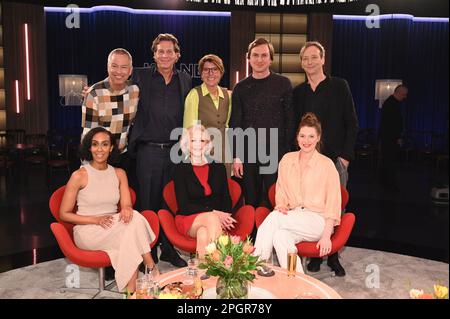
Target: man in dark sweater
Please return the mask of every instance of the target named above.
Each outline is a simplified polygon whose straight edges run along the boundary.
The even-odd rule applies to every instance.
[[[301,65],[307,75],[307,81],[296,87],[293,93],[293,101],[297,124],[306,112],[314,112],[322,124],[322,146],[321,153],[333,160],[339,173],[341,185],[346,186],[348,178],[347,170],[349,163],[354,157],[354,147],[358,130],[358,121],[355,110],[353,99],[347,82],[343,79],[329,76],[324,73],[323,68],[325,61],[325,50],[319,42],[306,42],[300,53]],[[327,263],[338,276],[345,276],[345,269],[339,264],[338,253],[328,256]],[[321,258],[313,258],[306,268],[310,271],[315,272],[320,271]]]
[[[277,180],[277,168],[279,159],[289,150],[294,132],[294,121],[291,101],[292,97],[292,87],[289,79],[276,73],[271,72],[269,68],[273,60],[274,54],[273,46],[266,39],[260,38],[249,44],[247,58],[252,68],[252,75],[236,84],[232,96],[232,109],[229,128],[235,129],[239,128],[243,130],[250,129],[254,131],[256,140],[248,139],[241,150],[234,142],[233,152],[234,156],[233,171],[235,177],[242,179],[245,203],[256,207],[263,205],[270,207],[267,197],[268,189]],[[239,134],[234,130],[235,137],[242,139],[244,134]]]
[[[396,165],[397,157],[401,143],[401,136],[403,129],[403,121],[400,106],[403,100],[407,99],[408,88],[403,84],[396,87],[393,94],[386,99],[382,106],[379,134],[381,145],[381,180],[384,187],[389,190],[397,190],[396,175]]]

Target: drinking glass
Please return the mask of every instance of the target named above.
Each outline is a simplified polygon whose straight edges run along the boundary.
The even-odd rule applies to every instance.
[[[289,277],[295,277],[296,273],[297,255],[297,250],[294,248],[289,248],[287,254],[287,273]]]
[[[183,278],[182,285],[182,292],[189,298],[193,293],[194,295],[195,283],[195,276],[188,268]]]
[[[195,254],[191,254],[190,259],[189,258],[187,265],[188,263],[188,272],[192,273],[193,275],[198,273],[198,263],[199,265],[198,257],[197,253]]]
[[[266,266],[268,271],[272,270],[274,265],[274,259],[273,261],[274,255],[273,257],[273,252],[271,252],[269,256],[265,259],[263,261]]]
[[[150,267],[146,265],[145,268],[144,274],[147,279],[149,282],[158,283],[159,272],[156,270],[155,269],[156,265],[155,265],[152,267]]]
[[[149,296],[149,285],[148,281],[146,277],[143,277],[136,279],[136,299],[147,299]]]

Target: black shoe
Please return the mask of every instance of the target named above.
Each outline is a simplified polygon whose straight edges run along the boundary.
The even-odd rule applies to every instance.
[[[310,272],[316,272],[320,271],[320,267],[322,262],[322,258],[311,258],[311,259],[307,266],[307,270]]]
[[[145,266],[144,262],[141,262],[139,265],[138,270],[139,268],[139,272],[141,272],[145,274]]]
[[[159,262],[157,252],[157,246],[153,246],[155,247],[151,250],[151,255],[154,262],[156,265]]]
[[[105,281],[110,281],[115,280],[115,272],[113,267],[111,266],[105,268]]]
[[[334,271],[336,276],[338,277],[342,277],[346,275],[346,273],[344,269],[340,263],[338,257],[338,253],[333,254],[328,257],[327,265]]]
[[[174,266],[180,268],[185,267],[187,266],[187,262],[181,258],[177,252],[176,251],[172,253],[170,253],[162,252],[159,259],[163,261],[169,262]]]

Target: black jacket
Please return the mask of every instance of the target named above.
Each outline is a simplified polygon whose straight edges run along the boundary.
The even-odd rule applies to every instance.
[[[131,156],[134,156],[137,150],[137,146],[140,137],[145,130],[147,124],[148,112],[151,107],[150,102],[150,89],[152,85],[151,83],[153,78],[152,74],[155,72],[155,67],[149,68],[134,68],[133,71],[132,80],[139,86],[140,90],[139,102],[137,111],[133,126],[130,129],[128,144],[128,151]],[[178,72],[178,76],[181,94],[180,98],[182,107],[181,114],[184,114],[184,105],[185,99],[191,88],[191,76],[184,72]]]
[[[381,117],[379,131],[379,136],[382,143],[396,143],[401,136],[403,131],[403,123],[400,105],[402,103],[395,99],[396,98],[392,95],[386,99],[386,100],[383,104],[381,112]]]
[[[340,78],[326,76],[328,77],[319,84],[314,95],[317,99],[314,112],[320,121],[322,128],[322,142],[323,146],[321,153],[325,155],[335,162],[338,156],[351,161],[354,157],[354,148],[359,126],[352,96],[347,81]],[[302,117],[305,113],[312,111],[311,106],[306,104],[306,96],[310,87],[308,83],[304,82],[295,88],[293,94],[294,111],[296,114],[297,127]]]
[[[177,214],[184,215],[190,215],[196,213],[212,211],[213,209],[231,213],[231,198],[229,193],[228,184],[225,166],[223,164],[214,162],[209,164],[208,184],[210,185],[212,192],[209,196],[204,196],[204,189],[194,172],[193,167],[190,163],[181,163],[176,165],[174,176],[174,181],[176,197],[178,205],[178,210]]]

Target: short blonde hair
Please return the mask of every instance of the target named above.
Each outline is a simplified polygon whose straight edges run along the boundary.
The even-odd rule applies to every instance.
[[[306,42],[300,51],[300,60],[302,60],[304,52],[306,49],[312,46],[314,46],[319,49],[321,58],[324,58],[325,54],[325,49],[322,44],[317,41],[308,41],[310,42]]]
[[[224,67],[222,59],[218,56],[213,54],[208,54],[204,56],[199,60],[199,72],[201,73],[203,72],[204,64],[207,62],[213,63],[219,70],[222,75],[224,74]]]
[[[211,140],[210,135],[208,131],[203,125],[199,124],[195,124],[185,129],[183,129],[183,133],[180,142],[180,146],[183,153],[187,155],[190,155],[190,141],[193,135],[195,130],[201,130],[202,135],[202,139],[203,138],[208,141],[208,145],[206,149],[206,153],[211,150]]]

